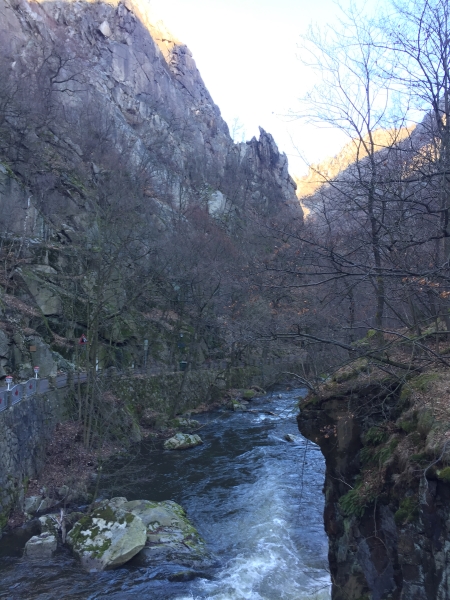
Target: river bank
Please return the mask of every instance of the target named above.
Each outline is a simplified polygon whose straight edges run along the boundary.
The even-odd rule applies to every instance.
[[[9,517],[5,530],[6,532],[23,525],[30,517],[25,508],[30,505],[30,498],[45,498],[52,506],[65,508],[95,500],[97,479],[102,473],[103,465],[124,455],[129,462],[139,451],[139,442],[144,439],[155,448],[160,448],[165,440],[169,439],[180,430],[194,432],[198,429],[193,421],[194,427],[179,427],[180,424],[192,415],[207,413],[224,406],[231,408],[244,407],[240,402],[247,404],[258,393],[265,393],[260,387],[254,386],[248,389],[230,389],[212,402],[200,404],[179,418],[172,419],[167,414],[149,409],[142,411],[137,432],[136,426],[128,439],[107,439],[88,449],[83,445],[83,424],[78,421],[65,421],[57,423],[51,437],[46,444],[44,462],[37,477],[27,480],[24,496],[20,506],[16,507]]]
[[[239,600],[260,599],[267,600],[313,598],[328,598],[327,542],[323,529],[323,498],[321,492],[324,473],[323,459],[317,446],[306,441],[298,433],[295,418],[299,397],[305,390],[292,390],[252,400],[249,412],[234,412],[224,409],[195,416],[202,424],[201,434],[204,444],[183,452],[156,451],[150,441],[142,441],[140,453],[132,464],[123,457],[122,466],[142,468],[150,475],[145,481],[121,480],[114,482],[114,490],[100,490],[108,496],[122,492],[130,500],[144,497],[157,501],[171,499],[183,506],[209,547],[221,560],[213,579],[200,578],[190,582],[168,582],[167,573],[156,570],[142,569],[131,564],[116,571],[91,575],[83,572],[76,561],[63,549],[51,564],[31,565],[21,558],[19,547],[15,556],[4,556],[0,567],[2,587],[6,597],[29,600],[68,597],[76,599],[98,598],[131,599],[144,597],[149,594],[156,599],[226,598]],[[0,544],[0,552],[9,544],[5,538]],[[293,443],[283,439],[287,433],[294,437]]]
[[[71,496],[85,497],[89,479],[94,474],[96,466],[115,453],[127,452],[130,446],[147,437],[157,442],[172,427],[170,423],[175,417],[196,410],[207,410],[229,400],[232,390],[275,384],[286,377],[283,372],[292,370],[295,366],[278,363],[276,365],[235,367],[219,370],[192,370],[148,376],[134,372],[126,375],[113,371],[104,374],[98,381],[99,387],[93,390],[94,426],[84,423],[82,427],[75,422],[86,399],[83,385],[64,389],[55,389],[51,386],[45,393],[28,396],[0,414],[0,536],[5,526],[14,526],[22,522],[26,496],[42,494],[53,506]],[[83,448],[86,425],[89,429],[90,447],[89,453]],[[68,486],[68,492],[60,493],[64,486]]]

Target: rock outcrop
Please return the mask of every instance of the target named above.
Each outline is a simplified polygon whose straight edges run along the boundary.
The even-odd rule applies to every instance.
[[[94,510],[91,515],[87,515],[77,522],[67,536],[67,542],[71,547],[74,553],[79,557],[84,568],[90,571],[95,570],[100,571],[117,567],[127,562],[143,549],[146,541],[146,527],[140,518],[124,508],[122,501],[114,502],[114,500],[127,500],[125,499],[114,499],[109,502],[105,502]]]
[[[382,379],[371,381],[352,380],[344,384],[329,384],[319,395],[311,396],[302,403],[298,422],[301,433],[319,445],[326,459],[325,500],[324,522],[329,539],[329,562],[333,585],[332,596],[333,600],[442,600],[448,598],[450,531],[448,508],[450,500],[450,469],[446,468],[449,456],[446,450],[449,411],[433,409],[438,388],[427,387],[436,377],[447,389],[448,379],[447,375],[425,374],[405,383],[395,379]],[[413,399],[422,393],[426,401],[418,402]]]
[[[5,274],[15,304],[22,302],[19,318],[24,324],[20,342],[0,338],[0,375],[32,369],[32,357],[39,361],[42,376],[55,374],[62,364],[40,340],[56,331],[63,354],[70,348],[67,344],[87,329],[86,296],[92,295],[98,272],[109,270],[101,289],[102,305],[118,317],[100,328],[100,339],[120,345],[130,365],[136,362],[136,353],[142,358],[142,342],[130,353],[126,347],[132,338],[152,336],[140,332],[124,290],[129,267],[139,255],[139,267],[148,271],[154,243],[164,255],[175,256],[171,235],[175,222],[208,217],[234,253],[232,233],[245,226],[245,211],[286,216],[290,221],[303,218],[285,155],[279,152],[271,135],[261,129],[260,138],[234,145],[227,126],[201,78],[189,49],[152,17],[146,3],[133,0],[100,2],[65,2],[0,0],[0,102],[2,106],[0,156],[0,233],[5,237],[7,260]],[[171,325],[152,317],[147,310],[146,317],[169,339]],[[120,235],[145,246],[144,252],[136,252]],[[181,276],[168,266],[171,289]],[[125,259],[117,249],[121,244],[130,255]],[[77,361],[72,348],[71,356],[64,354],[72,363]],[[20,326],[15,314],[13,334]],[[204,361],[200,342],[196,354]],[[36,347],[34,357],[27,352],[30,346]]]
[[[170,438],[164,442],[164,448],[167,450],[182,450],[195,447],[203,443],[200,437],[196,434],[191,434],[177,433],[176,435]]]
[[[47,137],[28,139],[26,144],[33,153],[38,148],[66,172],[62,185],[38,169],[32,175],[30,161],[7,153],[6,157],[15,169],[14,174],[4,166],[0,179],[0,195],[14,199],[15,214],[9,225],[23,233],[23,223],[36,234],[42,233],[48,223],[67,238],[75,241],[79,227],[87,225],[82,214],[86,208],[82,182],[69,173],[82,167],[93,182],[114,165],[102,162],[105,153],[85,138],[93,128],[113,148],[147,179],[146,194],[160,205],[195,201],[211,208],[212,212],[230,210],[236,205],[252,201],[262,209],[278,210],[281,205],[290,205],[300,219],[301,213],[295,194],[295,182],[289,177],[286,155],[280,154],[272,137],[261,129],[260,139],[237,145],[231,140],[227,126],[204,84],[189,49],[159,23],[155,22],[146,4],[137,0],[101,2],[28,2],[24,0],[0,0],[0,49],[4,60],[2,76],[17,77],[28,74],[30,85],[39,84],[33,75],[38,72],[49,75],[43,95],[57,94],[57,107]],[[25,193],[15,173],[24,176],[33,189]],[[36,197],[37,186],[45,201],[38,202]],[[53,306],[48,298],[42,300],[44,307]],[[42,97],[36,96],[35,103],[43,102]]]

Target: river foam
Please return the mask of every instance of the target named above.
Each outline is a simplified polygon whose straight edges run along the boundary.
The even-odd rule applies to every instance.
[[[218,555],[226,556],[230,551],[229,546],[233,545],[232,556],[212,581],[204,580],[196,582],[190,595],[177,597],[177,600],[207,599],[224,600],[277,600],[281,598],[288,600],[325,600],[330,598],[330,579],[327,569],[327,545],[322,522],[323,500],[321,492],[324,474],[323,458],[318,447],[308,442],[298,434],[295,423],[295,394],[283,394],[282,398],[270,401],[271,416],[259,412],[243,415],[233,415],[233,430],[245,436],[248,431],[253,447],[233,457],[226,466],[220,466],[230,474],[242,471],[247,464],[252,466],[252,481],[237,480],[228,490],[228,497],[221,500],[221,507],[209,504],[212,514],[217,510],[223,513],[221,518],[203,518],[209,525],[208,537],[214,539]],[[286,442],[283,436],[288,432],[294,435],[297,443]],[[256,403],[250,406],[260,409],[265,405]],[[254,427],[268,424],[268,429]]]
[[[140,482],[121,480],[113,495],[125,495],[130,499],[174,500],[182,505],[217,558],[219,565],[216,570],[192,581],[168,581],[169,570],[136,568],[130,564],[114,571],[92,574],[84,572],[68,550],[64,550],[47,563],[31,562],[12,554],[0,560],[0,597],[12,600],[133,600],[328,600],[330,596],[330,579],[327,569],[327,541],[323,526],[323,500],[324,460],[319,448],[301,436],[296,426],[297,398],[303,391],[296,390],[251,401],[248,413],[233,413],[226,410],[201,416],[203,445],[184,452],[156,451],[144,446],[136,463],[152,474],[149,480]],[[285,441],[286,434],[293,436],[294,442]],[[7,543],[5,539],[0,541],[0,548]]]

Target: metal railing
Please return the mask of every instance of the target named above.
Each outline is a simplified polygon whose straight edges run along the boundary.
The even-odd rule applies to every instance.
[[[28,398],[34,395],[40,395],[49,391],[53,388],[60,389],[70,385],[74,386],[80,383],[85,383],[88,378],[88,372],[71,372],[70,374],[66,373],[60,373],[52,378],[32,378],[25,382],[21,382],[11,387],[0,386],[0,413],[9,407],[19,403],[24,398]],[[170,371],[165,368],[157,366],[142,368],[134,368],[127,371],[115,371],[115,375],[119,373],[137,376],[144,374],[148,376],[167,375],[172,375],[180,371]],[[202,365],[197,366],[194,370],[225,369],[230,366],[228,361],[223,360],[207,361]],[[273,365],[283,361],[282,359],[271,361]],[[252,365],[242,363],[238,366],[250,366]],[[112,375],[112,373],[104,372],[104,376]],[[259,364],[256,360],[254,365]]]
[[[51,380],[47,378],[40,379],[32,378],[25,382],[21,382],[11,387],[0,387],[0,413],[9,407],[19,403],[24,398],[28,398],[34,395],[40,395],[49,391],[53,387],[58,389],[67,387],[69,383],[69,375],[65,373],[61,373]],[[71,382],[74,384],[87,382],[87,373],[74,373],[70,375]]]

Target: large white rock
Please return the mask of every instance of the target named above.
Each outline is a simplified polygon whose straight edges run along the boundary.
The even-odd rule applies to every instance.
[[[164,442],[164,448],[170,450],[180,450],[193,447],[203,443],[200,437],[196,434],[190,435],[192,434],[177,433],[175,436],[169,439]]]
[[[57,548],[57,540],[55,536],[48,533],[44,533],[38,536],[34,536],[25,544],[25,553],[28,558],[35,559],[44,559],[51,558],[54,554]]]
[[[117,567],[125,563],[138,553],[144,546],[146,542],[147,532],[145,525],[139,517],[120,507],[121,502],[111,502],[113,503],[104,502],[91,514],[84,517],[74,525],[67,537],[67,541],[86,569],[100,571]]]

